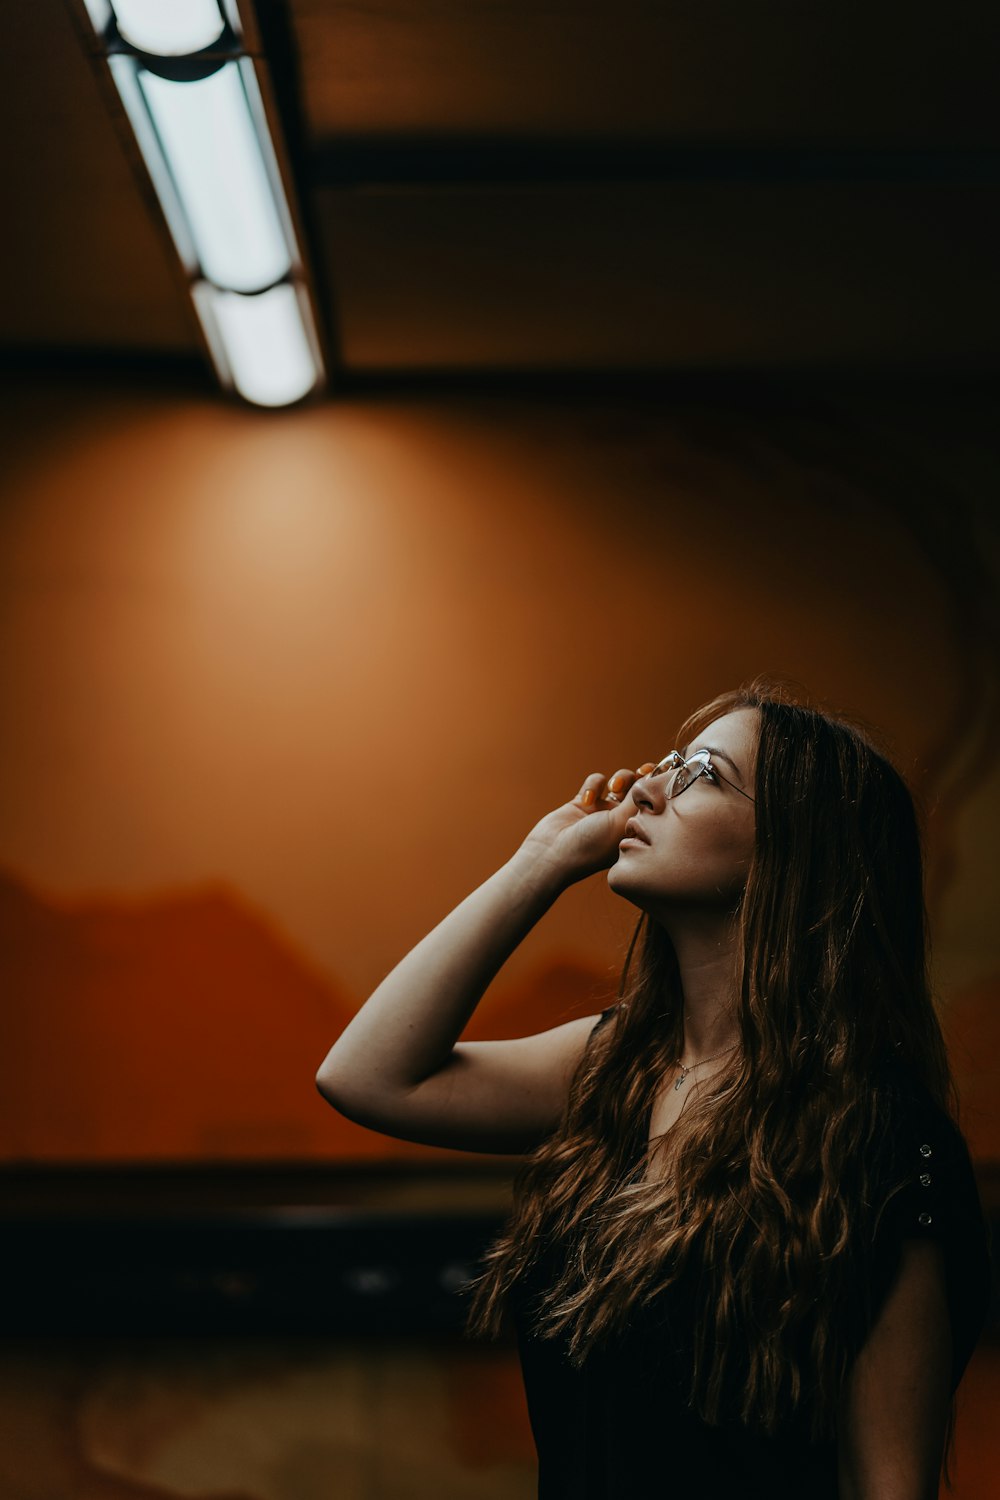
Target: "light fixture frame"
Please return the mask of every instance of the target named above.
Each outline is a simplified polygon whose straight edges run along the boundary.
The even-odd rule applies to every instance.
[[[286,405],[300,405],[316,399],[326,390],[328,366],[313,290],[315,285],[289,163],[260,34],[250,0],[218,0],[227,28],[213,44],[187,57],[146,54],[119,35],[110,0],[69,0],[80,30],[95,61],[129,155],[158,211],[157,220],[173,252],[171,258],[181,274],[201,348],[214,368],[223,389],[254,405],[239,393],[204,288],[255,296],[285,283],[292,286],[316,372],[313,387]],[[210,282],[204,275],[186,213],[138,79],[142,67],[163,76],[183,73],[186,63],[198,68],[212,62],[238,64],[254,131],[289,256],[289,270],[271,284],[251,292]]]

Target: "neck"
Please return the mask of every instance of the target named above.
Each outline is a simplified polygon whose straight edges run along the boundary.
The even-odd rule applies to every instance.
[[[665,922],[677,955],[684,998],[682,1063],[689,1066],[720,1053],[739,1042],[739,1033],[733,1005],[738,933],[732,917],[686,912]]]

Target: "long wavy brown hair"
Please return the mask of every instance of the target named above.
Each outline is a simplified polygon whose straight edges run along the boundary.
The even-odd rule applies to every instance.
[[[759,709],[755,850],[735,914],[739,936],[733,1000],[741,1045],[654,1146],[647,1137],[653,1101],[683,1044],[683,991],[674,947],[664,928],[643,915],[629,948],[616,1013],[593,1034],[571,1083],[561,1123],[518,1169],[508,1221],[469,1286],[468,1334],[499,1336],[510,1294],[545,1248],[560,1247],[559,1270],[536,1304],[535,1336],[565,1335],[572,1363],[625,1327],[667,1287],[694,1271],[697,1291],[689,1404],[710,1425],[727,1419],[726,1391],[737,1390],[736,1419],[773,1435],[791,1412],[806,1416],[812,1441],[834,1439],[844,1378],[871,1324],[877,1165],[892,1102],[884,1061],[896,1056],[957,1125],[958,1101],[929,985],[921,841],[914,801],[901,775],[862,725],[804,701],[804,695],[761,678],[704,705],[685,721],[675,743],[684,746],[720,715],[742,708]],[[946,1433],[945,1477],[949,1488],[955,1414],[953,1398]]]

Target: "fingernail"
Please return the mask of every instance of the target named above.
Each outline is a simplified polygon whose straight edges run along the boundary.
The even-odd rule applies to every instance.
[[[593,802],[595,793],[593,788],[585,788],[580,795],[580,801],[586,806]]]
[[[621,786],[622,778],[619,774],[615,774],[608,782],[608,792],[617,792]]]

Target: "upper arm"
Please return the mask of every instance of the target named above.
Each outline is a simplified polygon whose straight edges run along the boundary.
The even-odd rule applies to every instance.
[[[838,1446],[841,1500],[936,1500],[951,1396],[952,1343],[943,1246],[933,1239],[903,1240],[899,1269],[877,1319],[847,1376],[841,1399]]]
[[[349,1089],[320,1087],[324,1097],[349,1119],[388,1135],[423,1144],[471,1151],[517,1154],[531,1151],[557,1126],[568,1096],[569,1084],[600,1015],[587,1015],[534,1035],[506,1040],[457,1042],[443,1068],[396,1096],[369,1101],[351,1097]]]

